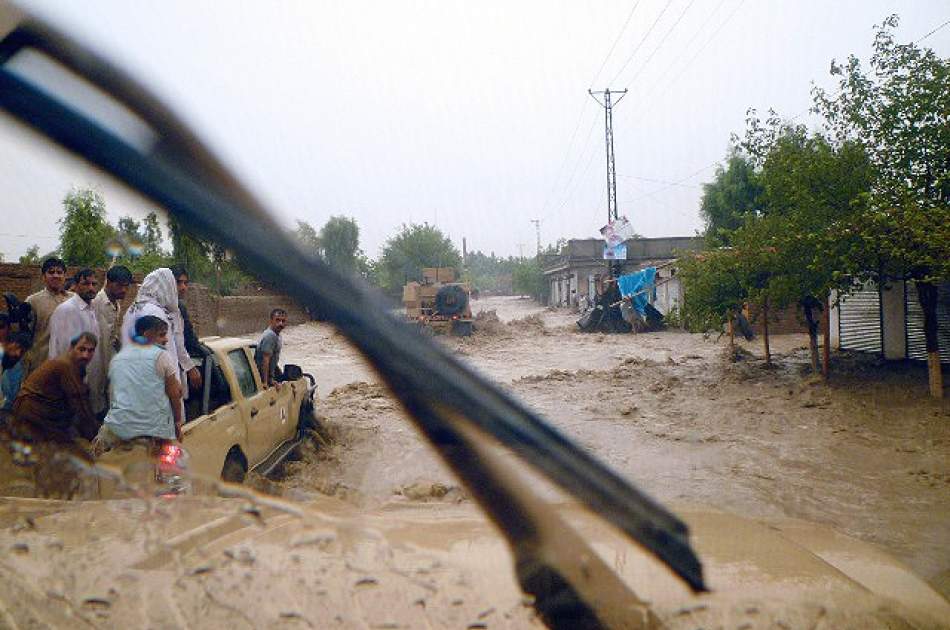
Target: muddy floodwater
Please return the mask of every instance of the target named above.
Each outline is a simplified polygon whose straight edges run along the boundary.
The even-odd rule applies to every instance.
[[[867,356],[834,355],[831,380],[827,384],[809,372],[805,335],[773,336],[774,367],[765,367],[759,340],[744,344],[743,361],[726,361],[726,339],[669,331],[636,335],[582,334],[574,326],[576,315],[564,310],[548,310],[527,299],[495,297],[475,301],[474,312],[492,311],[471,339],[439,338],[465,361],[531,405],[559,429],[659,501],[710,506],[756,517],[785,516],[810,520],[883,547],[925,578],[936,580],[950,569],[950,403],[928,399],[926,373],[917,365],[889,365]],[[331,327],[316,323],[286,329],[282,360],[301,364],[319,382],[319,413],[326,427],[326,443],[306,447],[303,460],[289,464],[279,480],[259,480],[265,490],[302,501],[316,493],[329,493],[367,509],[390,501],[467,502],[467,497],[450,471],[438,460],[368,366]]]
[[[439,344],[540,412],[549,422],[645,492],[669,505],[687,522],[714,591],[702,600],[625,539],[610,553],[610,530],[568,501],[556,504],[559,516],[570,515],[611,571],[623,572],[670,628],[722,627],[845,628],[941,627],[949,619],[947,602],[884,555],[823,529],[812,539],[807,520],[882,548],[946,595],[950,590],[950,402],[929,399],[924,368],[845,353],[835,354],[829,383],[810,373],[804,335],[775,337],[772,367],[765,366],[759,341],[743,345],[738,362],[728,361],[726,340],[672,330],[638,335],[582,334],[575,325],[576,313],[546,309],[527,299],[489,298],[476,301],[477,331],[469,338],[439,337]],[[245,485],[208,485],[213,490],[168,497],[144,485],[130,485],[119,500],[45,500],[26,495],[0,497],[0,628],[80,627],[125,628],[542,628],[534,607],[515,582],[514,559],[450,470],[441,463],[366,362],[327,324],[311,323],[285,329],[282,361],[299,364],[318,381],[318,426],[296,456],[267,479],[251,472]],[[900,592],[914,608],[897,622],[889,595]],[[873,582],[856,581],[822,558],[822,553]],[[616,615],[629,609],[630,595],[602,608]],[[90,469],[82,481],[98,483],[103,472]],[[818,540],[817,547],[791,545],[799,540]],[[538,480],[539,493],[556,493]],[[716,582],[736,587],[717,593]],[[579,551],[583,573],[590,558]]]

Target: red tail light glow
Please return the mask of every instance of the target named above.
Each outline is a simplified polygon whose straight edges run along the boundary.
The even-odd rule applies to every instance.
[[[165,444],[160,451],[159,457],[161,464],[176,465],[182,454],[182,450],[179,446],[172,444]]]

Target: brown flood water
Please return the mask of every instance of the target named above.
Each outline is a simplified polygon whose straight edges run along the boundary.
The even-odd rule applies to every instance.
[[[746,345],[747,357],[735,365],[724,360],[725,341],[673,331],[635,335],[580,334],[576,330],[574,313],[546,310],[530,300],[498,297],[476,301],[473,311],[495,311],[500,321],[485,323],[471,339],[441,339],[464,360],[526,401],[558,428],[658,500],[711,506],[755,517],[789,516],[823,524],[883,547],[927,579],[950,570],[950,403],[926,396],[926,374],[919,366],[882,364],[871,358],[836,355],[829,385],[809,374],[805,335],[773,337],[774,368],[765,368],[759,339]],[[451,472],[441,464],[366,364],[329,325],[311,324],[286,329],[282,360],[301,364],[319,383],[319,408],[332,442],[319,448],[309,446],[302,461],[289,463],[281,480],[260,482],[265,489],[297,500],[319,493],[331,493],[366,508],[394,500],[446,502],[467,500]]]

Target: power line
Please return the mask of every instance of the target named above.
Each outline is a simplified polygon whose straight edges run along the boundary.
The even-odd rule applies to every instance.
[[[721,31],[732,19],[746,0],[741,0],[733,10],[719,25],[710,37],[700,46],[689,60],[682,66],[677,74],[669,81],[665,85],[667,89],[676,83],[676,82],[706,48],[718,35]],[[646,97],[638,100],[638,107],[633,110],[630,110],[630,114],[643,112],[643,108],[655,102],[649,98],[655,94],[662,82],[661,78],[653,87]],[[704,30],[711,18],[723,3],[720,3],[703,25],[690,41],[690,45],[697,35]],[[668,76],[667,72],[662,76]]]
[[[582,152],[577,155],[578,156],[570,175],[564,188],[564,193],[567,194],[574,180],[578,168],[587,154]],[[593,147],[589,144],[593,133],[594,128],[596,127],[597,119],[595,118],[590,126],[585,143],[588,143],[588,147]],[[571,196],[565,198],[555,211],[558,212],[564,207],[571,197]],[[588,148],[591,151],[588,163],[588,168],[584,171],[589,170],[589,165],[593,158],[593,154],[592,149]]]
[[[632,18],[635,11],[640,4],[640,0],[637,0],[634,4],[625,21],[621,29],[609,50],[597,72],[591,82],[591,88],[592,88],[606,65],[606,64],[626,30]]]
[[[566,196],[560,205],[554,212],[559,215],[561,211],[577,194],[577,188],[572,192],[567,196]],[[582,180],[590,170],[595,155],[595,151],[591,150],[585,167],[581,176]],[[581,158],[576,164],[578,167],[584,155],[582,153]]]
[[[26,234],[9,233],[5,232],[0,232],[0,236],[9,237],[23,238],[38,239],[45,239],[49,240],[54,239],[59,239],[59,236],[48,235]]]
[[[618,174],[617,176],[641,181],[685,187],[700,187],[696,184],[685,184],[667,180],[644,177],[624,174]]]
[[[949,19],[938,26],[914,42],[915,44],[920,42],[928,38],[934,34],[950,24],[950,19]]]
[[[542,213],[544,213],[550,203],[556,189],[560,174],[568,162],[571,151],[584,114],[585,109],[582,107],[580,111],[575,124],[563,159],[559,167],[556,172],[555,182],[548,194],[542,207]],[[607,53],[595,75],[591,82],[591,88],[599,76],[626,30],[641,0],[637,0],[631,9],[621,29]],[[593,125],[588,135],[592,134]]]
[[[947,20],[924,35],[912,42],[916,44],[928,38],[950,24],[950,20]],[[787,120],[790,122],[796,120],[807,113],[811,111],[813,106],[810,106]],[[838,89],[829,101],[834,102],[841,96],[845,89]]]
[[[668,30],[662,38],[659,43],[633,76],[628,83],[632,84],[635,80],[649,64],[652,59],[659,50],[676,27],[694,3],[696,0],[691,0],[689,2],[673,24]]]
[[[675,181],[670,182],[666,185],[651,192],[630,200],[627,200],[626,203],[638,201],[645,198],[652,197],[660,193],[673,187],[681,185],[685,182],[695,177],[705,171],[719,164],[719,160],[697,170],[683,178]]]
[[[616,83],[643,44],[652,32],[656,25],[665,13],[672,1],[673,0],[667,0],[667,1],[663,8],[648,30],[627,59],[617,74],[610,82],[610,84]]]

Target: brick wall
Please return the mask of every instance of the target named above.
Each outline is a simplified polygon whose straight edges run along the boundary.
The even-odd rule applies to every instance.
[[[14,263],[0,263],[0,294],[11,292],[21,301],[31,294],[42,289],[44,285],[40,265],[22,265]],[[142,279],[142,274],[134,274],[135,283],[130,288],[122,305],[123,310],[132,304],[137,292],[137,285]],[[95,269],[100,288],[105,280],[106,269]],[[67,267],[66,276],[68,278],[77,272],[81,267]],[[0,310],[5,310],[6,306],[4,302],[0,301]]]
[[[769,334],[808,333],[807,325],[800,308],[797,304],[791,304],[783,310],[769,309]],[[762,320],[759,307],[754,305],[746,305],[744,312],[752,325],[754,332],[758,335],[762,334]]]
[[[236,336],[261,331],[267,326],[270,310],[279,307],[288,311],[288,324],[297,324],[309,321],[309,315],[290,298],[267,291],[261,291],[254,295],[229,296],[225,297],[215,295],[202,285],[192,283],[185,301],[194,327],[199,337],[216,335],[225,336]],[[43,285],[40,265],[0,264],[0,294],[11,291],[22,301],[30,294],[42,289]],[[123,310],[131,305],[137,292],[137,284],[133,284],[123,302]],[[100,285],[104,282],[105,270],[97,269]],[[79,267],[69,267],[67,271],[67,277],[75,273]],[[143,275],[135,274],[135,282],[140,283]],[[0,311],[5,310],[5,304],[0,300]]]

